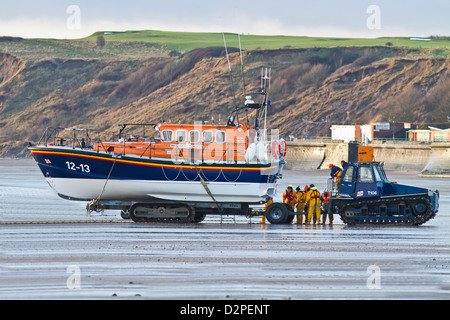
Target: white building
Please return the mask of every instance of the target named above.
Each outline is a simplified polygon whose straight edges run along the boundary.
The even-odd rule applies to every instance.
[[[347,143],[351,141],[356,141],[364,143],[364,142],[373,140],[373,136],[374,126],[372,125],[334,125],[330,127],[332,140],[341,140]]]
[[[342,140],[345,142],[355,141],[356,137],[356,133],[355,135],[356,130],[355,125],[332,125],[331,128],[331,134],[332,140]]]

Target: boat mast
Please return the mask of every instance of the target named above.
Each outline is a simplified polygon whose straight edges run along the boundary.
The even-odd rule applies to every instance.
[[[234,87],[232,72],[231,66],[229,58],[226,41],[224,33],[221,34],[223,34],[223,38],[225,49],[228,65],[230,77],[231,84],[233,96],[235,106],[235,110],[237,110],[238,109],[235,92]],[[237,117],[237,114],[236,115]]]
[[[270,100],[268,100],[269,95],[268,91],[270,88],[271,72],[271,68],[262,68],[261,71],[261,89],[260,94],[264,95],[264,97],[261,110],[260,111],[260,115],[259,117],[261,120],[264,115],[264,141],[267,141],[267,117],[268,105],[270,104]]]
[[[246,92],[245,76],[244,69],[244,65],[242,51],[240,35],[238,33],[239,47],[240,52],[241,68],[241,72],[243,85],[244,97],[247,95]]]
[[[256,93],[264,96],[261,104],[255,103],[250,96],[246,96],[246,89],[243,58],[240,35],[238,35],[240,55],[241,65],[241,71],[244,93],[246,99],[244,106],[238,107],[237,105],[231,66],[224,32],[223,34],[222,32],[229,72],[235,106],[228,119],[227,126],[235,126],[235,119],[237,123],[239,123],[238,112],[244,108],[247,113],[249,109],[259,109],[259,113],[256,111],[255,124],[255,129],[257,132],[257,137],[259,138],[260,122],[264,120],[264,132],[263,137],[264,141],[267,141],[267,117],[268,105],[270,105],[270,101],[268,99],[268,91],[270,88],[271,72],[271,68],[261,68],[261,84],[260,91]]]

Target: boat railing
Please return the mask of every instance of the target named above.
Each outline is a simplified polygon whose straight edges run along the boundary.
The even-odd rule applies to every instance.
[[[47,127],[44,133],[41,137],[37,144],[37,145],[42,146],[53,146],[70,147],[73,149],[79,148],[86,149],[92,149],[95,143],[103,141],[105,136],[107,135],[111,136],[111,133],[106,133],[89,129],[79,128],[48,127]],[[112,134],[113,138],[114,140],[114,134]]]

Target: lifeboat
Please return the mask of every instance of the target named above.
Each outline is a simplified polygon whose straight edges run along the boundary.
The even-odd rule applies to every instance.
[[[282,175],[286,146],[283,140],[278,138],[277,131],[267,132],[265,121],[270,102],[267,98],[267,76],[262,81],[263,85],[259,94],[263,97],[261,103],[255,103],[248,95],[243,106],[234,108],[226,124],[205,124],[198,122],[187,124],[158,123],[154,124],[120,124],[119,136],[114,139],[93,138],[90,130],[62,128],[47,128],[46,132],[38,144],[29,148],[48,183],[60,197],[71,200],[102,202],[106,208],[127,210],[138,204],[152,212],[159,210],[147,209],[154,205],[174,214],[180,205],[185,208],[183,212],[200,211],[207,207],[217,209],[221,212],[235,208],[242,213],[248,213],[248,206],[254,204],[262,204],[275,195],[277,181]],[[256,111],[253,126],[237,120],[240,110]],[[144,135],[124,134],[131,128],[143,127],[148,134],[149,125],[154,132],[152,139]],[[259,126],[260,122],[264,122],[264,127]]]

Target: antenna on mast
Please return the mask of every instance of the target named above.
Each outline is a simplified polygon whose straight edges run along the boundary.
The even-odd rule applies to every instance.
[[[247,95],[246,92],[245,76],[244,69],[244,65],[242,51],[240,35],[238,33],[239,47],[240,52],[241,68],[241,72],[243,85],[244,95],[245,96]]]
[[[232,88],[233,95],[235,106],[235,108],[237,108],[237,104],[235,94],[233,79],[232,75],[232,71],[228,53],[226,41],[224,33],[223,32],[223,37],[225,49],[228,65],[230,75],[230,79]]]
[[[268,89],[270,89],[271,83],[271,68],[262,68],[261,71],[261,88],[259,94],[264,95],[264,98],[262,106],[267,107],[268,102],[270,105],[270,101],[268,99]],[[265,112],[265,108],[261,108],[261,112],[260,114],[262,117],[262,113]]]
[[[238,34],[239,46],[240,53],[241,67],[241,71],[243,86],[244,96],[246,99],[246,101],[252,98],[250,97],[248,97],[246,91],[245,77],[244,66],[242,50],[240,34]],[[248,126],[249,124],[248,109],[246,108],[245,107],[247,124]]]
[[[269,92],[268,94],[268,89],[270,89],[271,75],[271,68],[262,68],[261,71],[261,90],[259,94],[264,95],[263,102],[261,105],[260,113],[258,118],[262,120],[263,116],[264,118],[264,140],[267,140],[267,117],[268,105],[270,105],[270,100],[268,100]]]
[[[261,91],[263,91],[263,84],[264,72],[264,68],[261,68],[261,84],[260,88],[261,86]]]
[[[234,117],[233,112],[236,113],[236,117],[238,117],[238,112],[237,112],[239,108],[238,108],[235,94],[234,85],[233,79],[231,66],[229,58],[228,50],[227,49],[226,41],[224,33],[222,33],[223,35],[223,37],[225,49],[228,65],[230,75],[230,79],[232,88],[233,96],[235,107],[235,109],[231,114],[228,120],[227,125],[228,126],[234,126]],[[239,122],[239,121],[240,120],[236,121]]]

